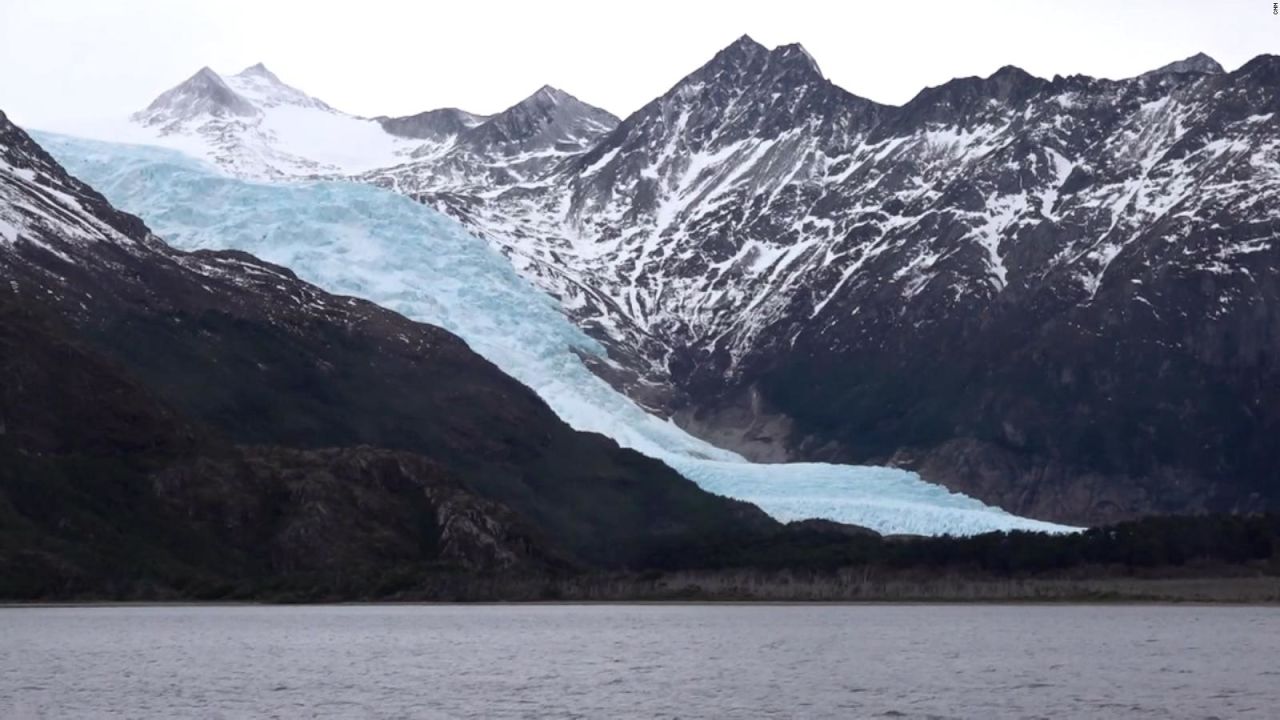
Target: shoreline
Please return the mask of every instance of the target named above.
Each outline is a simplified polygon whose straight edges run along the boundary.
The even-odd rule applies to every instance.
[[[936,601],[839,600],[835,601],[670,600],[526,601],[349,601],[316,602],[224,601],[79,601],[57,602],[0,602],[0,611],[24,609],[104,609],[127,608],[219,608],[250,607],[254,608],[359,607],[547,607],[593,606],[712,607],[952,607],[975,606],[1002,607],[1060,607],[1064,606],[1153,607],[1159,606],[1215,608],[1280,607],[1280,601],[1264,601],[1144,600],[1121,599],[1117,600],[1012,600]]]
[[[685,572],[646,578],[604,575],[573,578],[519,577],[452,577],[449,582],[411,587],[392,593],[365,592],[362,588],[247,588],[236,594],[201,598],[174,593],[118,599],[93,598],[93,594],[0,600],[0,608],[11,607],[251,606],[362,605],[742,605],[1149,605],[1280,606],[1280,576],[1266,574],[1186,577],[972,578],[954,576],[859,578],[819,575],[806,577],[706,572]]]

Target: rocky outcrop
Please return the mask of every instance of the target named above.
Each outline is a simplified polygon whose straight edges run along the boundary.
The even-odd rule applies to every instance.
[[[417,564],[425,571],[443,568],[475,572],[544,570],[570,563],[549,552],[549,543],[536,540],[536,533],[509,508],[476,495],[441,467],[419,455],[366,447],[308,450],[259,446],[238,449],[231,458],[200,458],[171,466],[151,476],[156,495],[171,512],[218,533],[233,529],[224,540],[232,544],[256,548],[267,561],[266,573],[283,575],[334,572],[375,574],[385,568]],[[224,490],[235,487],[248,491],[233,502],[216,502],[239,495]]]

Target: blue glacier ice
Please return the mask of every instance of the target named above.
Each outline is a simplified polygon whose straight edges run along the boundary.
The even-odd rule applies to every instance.
[[[282,184],[256,183],[230,178],[194,159],[171,150],[100,142],[37,132],[37,140],[71,172],[96,188],[118,207],[141,216],[157,234],[179,249],[239,249],[291,269],[300,277],[333,293],[363,297],[418,321],[439,325],[460,336],[476,351],[534,390],[571,426],[608,435],[621,444],[665,462],[708,491],[753,502],[780,521],[817,517],[865,526],[884,533],[963,534],[1012,529],[1066,531],[1070,528],[1019,517],[924,481],[914,473],[898,469],[813,463],[756,464],[691,436],[672,423],[649,414],[588,370],[575,352],[603,354],[603,348],[566,319],[554,300],[520,278],[505,258],[453,220],[403,196],[367,185],[328,181]]]

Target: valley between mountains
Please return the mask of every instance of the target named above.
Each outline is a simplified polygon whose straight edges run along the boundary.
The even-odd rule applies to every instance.
[[[2,415],[8,452],[50,483],[9,497],[21,517],[80,492],[80,524],[23,528],[42,550],[24,558],[53,582],[80,583],[97,556],[69,560],[63,546],[137,522],[156,538],[184,532],[191,548],[230,543],[224,566],[171,547],[153,562],[223,574],[399,567],[430,561],[468,568],[673,567],[677,556],[788,533],[777,523],[819,517],[890,533],[970,534],[999,529],[1062,530],[1154,514],[1267,511],[1280,500],[1280,284],[1280,58],[1263,55],[1230,72],[1202,54],[1132,78],[1036,77],[1012,67],[926,89],[904,106],[883,106],[833,85],[799,44],[769,49],[744,36],[625,119],[548,86],[495,116],[446,107],[406,117],[356,118],[288,85],[260,64],[228,76],[204,68],[130,117],[27,134],[4,120],[0,244],[11,367]],[[146,499],[115,520],[111,488],[77,483],[106,453],[112,476]],[[349,506],[363,507],[316,559],[304,551]],[[66,413],[91,415],[120,400],[84,437],[74,437]],[[48,367],[99,380],[73,394]],[[250,550],[262,542],[275,549],[265,562]],[[32,414],[47,393],[52,410]]]
[[[882,106],[833,85],[799,44],[769,49],[744,36],[647,105],[622,120],[549,86],[493,117],[444,108],[402,118],[353,119],[283,83],[261,65],[224,78],[206,70],[160,97],[116,135],[182,149],[238,177],[261,180],[343,177],[387,187],[449,215],[504,254],[520,275],[559,301],[564,313],[608,351],[587,356],[594,371],[644,407],[714,444],[760,462],[805,461],[895,465],[1013,512],[1082,525],[1154,512],[1258,509],[1274,503],[1280,481],[1274,436],[1279,424],[1276,206],[1280,175],[1276,109],[1280,59],[1262,55],[1230,73],[1202,54],[1132,78],[1034,77],[1014,67],[925,89],[903,107]],[[302,141],[332,131],[320,152]]]

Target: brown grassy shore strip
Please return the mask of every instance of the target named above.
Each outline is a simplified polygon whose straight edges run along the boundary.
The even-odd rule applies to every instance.
[[[741,603],[780,604],[971,603],[976,604],[1043,603],[1231,604],[1280,605],[1280,577],[1266,576],[1140,578],[1136,577],[982,579],[957,577],[867,579],[852,571],[831,576],[778,575],[738,572],[681,572],[658,575],[600,575],[569,578],[451,577],[388,596],[363,598],[349,594],[305,589],[269,592],[238,600],[148,599],[127,600],[77,599],[0,603],[3,607],[82,607],[203,605],[228,606],[292,603],[361,603],[384,604],[419,603],[540,603],[559,604],[632,603]]]
[[[954,576],[927,578],[865,578],[855,569],[830,576],[763,575],[749,572],[675,573],[651,579],[623,578],[600,578],[570,585],[553,585],[550,592],[572,600],[655,600],[797,602],[954,602],[969,603],[1042,602],[1159,602],[1280,604],[1280,578],[1268,576],[1180,578],[1102,577],[1086,579],[1048,578],[969,578]]]

